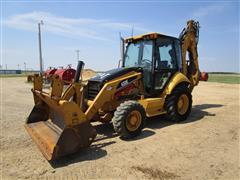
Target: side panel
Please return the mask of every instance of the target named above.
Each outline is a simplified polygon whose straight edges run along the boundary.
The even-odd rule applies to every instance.
[[[139,103],[144,107],[147,117],[150,117],[162,114],[166,113],[165,112],[163,108],[164,102],[164,98],[148,98],[140,100],[139,99]]]

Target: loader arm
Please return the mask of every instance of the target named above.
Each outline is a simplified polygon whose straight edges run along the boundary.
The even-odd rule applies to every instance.
[[[191,20],[187,22],[187,26],[188,27],[184,28],[179,37],[180,40],[182,45],[182,73],[188,77],[191,83],[191,89],[198,84],[199,80],[199,76],[200,70],[199,72],[198,56],[197,47],[199,36],[199,22],[196,22],[192,20]],[[189,58],[189,64],[187,61],[186,56],[188,52]]]

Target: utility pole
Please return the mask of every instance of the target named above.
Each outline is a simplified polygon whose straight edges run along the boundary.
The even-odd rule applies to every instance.
[[[134,26],[132,26],[131,35],[133,37],[134,30]]]
[[[7,64],[5,64],[5,68],[7,71]]]
[[[25,73],[26,75],[26,62],[24,62],[24,67]]]
[[[17,66],[18,68],[16,69],[20,70],[20,65],[18,63]]]
[[[43,25],[43,21],[41,20],[39,24],[38,22],[38,31],[39,45],[39,53],[40,67],[40,74],[43,75],[43,65],[42,54],[41,39],[41,27],[39,26]]]
[[[80,59],[79,54],[80,52],[81,51],[77,49],[76,51],[77,55],[77,61],[81,60]]]

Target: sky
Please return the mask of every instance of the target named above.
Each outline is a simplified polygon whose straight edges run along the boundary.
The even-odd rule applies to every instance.
[[[119,1],[115,2],[111,1],[93,1],[89,2],[85,1],[54,1],[1,1],[1,62],[2,68],[15,69],[24,69],[24,63],[26,63],[26,69],[39,70],[38,31],[37,25],[42,19],[44,24],[41,25],[42,35],[42,50],[44,65],[45,69],[51,66],[55,67],[71,65],[76,68],[77,60],[76,50],[80,49],[80,60],[85,61],[85,68],[89,68],[100,71],[112,69],[117,67],[120,57],[120,50],[119,31],[124,38],[131,36],[133,28],[133,35],[143,34],[149,32],[158,32],[177,37],[182,30],[186,25],[187,20],[192,19],[200,22],[200,38],[198,46],[199,62],[201,71],[214,72],[240,72],[239,59],[239,1],[184,1],[180,2],[176,1]]]

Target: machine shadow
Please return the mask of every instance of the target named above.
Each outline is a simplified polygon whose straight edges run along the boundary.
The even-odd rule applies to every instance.
[[[95,140],[91,146],[87,148],[81,150],[71,155],[63,157],[55,161],[50,162],[51,166],[54,168],[58,168],[62,167],[67,166],[70,164],[72,164],[85,161],[94,160],[101,158],[107,155],[107,151],[101,148],[110,145],[111,145],[117,142],[113,141],[105,142],[101,143],[102,140],[114,138],[118,136],[114,131],[113,127],[111,123],[107,123],[105,124],[100,124],[94,125],[94,127],[97,131],[98,134]],[[146,128],[148,128],[149,129],[144,129],[140,135],[132,139],[124,139],[124,141],[133,141],[149,137],[155,134],[154,129],[158,129],[166,127],[172,125],[176,124],[175,123],[167,121],[164,117],[165,116],[159,116],[147,119]],[[193,106],[192,111],[188,119],[180,123],[180,124],[189,123],[201,120],[202,119],[206,116],[215,116],[215,114],[208,112],[207,109],[214,108],[218,108],[224,106],[220,104],[203,104],[201,105],[197,105]]]
[[[93,124],[95,129],[97,130],[97,136],[93,143],[88,147],[81,150],[73,154],[66,156],[65,156],[54,161],[51,161],[50,164],[53,168],[58,168],[70,165],[71,164],[77,163],[85,161],[94,160],[101,158],[107,155],[107,151],[103,149],[102,148],[115,143],[117,142],[113,141],[105,142],[101,143],[101,140],[108,139],[112,138],[117,136],[117,135],[114,131],[112,125],[109,123],[105,123],[107,124],[99,124],[95,125]]]
[[[112,142],[108,142],[97,144],[93,144],[89,147],[81,150],[73,154],[66,156],[65,156],[54,161],[50,161],[50,165],[54,168],[59,168],[70,165],[71,164],[77,163],[85,161],[95,160],[103,157],[107,155],[107,151],[101,148],[115,143],[115,141],[110,141]]]
[[[100,141],[106,139],[108,139],[116,137],[119,135],[114,131],[113,125],[112,127],[112,123],[107,123],[105,124],[100,124],[96,126],[94,126],[97,131],[98,135],[95,141],[95,142]],[[155,134],[155,132],[150,130],[143,130],[141,134],[138,136],[131,139],[123,139],[121,140],[129,141],[133,141],[141,139],[146,138]]]
[[[116,132],[114,130],[112,123],[104,123],[102,124],[103,123],[95,125],[94,126],[95,130],[96,129],[98,135],[95,140],[95,142],[97,141],[101,141],[101,140],[113,138],[117,136],[118,136]]]
[[[179,124],[191,123],[192,122],[198,121],[202,119],[206,116],[215,116],[216,114],[208,112],[207,109],[214,108],[218,108],[224,106],[220,104],[202,104],[200,105],[196,105],[192,107],[192,110],[190,115],[187,119],[187,120],[180,122]],[[162,116],[158,116],[151,118],[150,117],[147,121],[147,126],[145,127],[152,129],[158,129],[166,127],[172,125],[176,124],[176,123],[168,121],[166,119],[164,115],[160,115]]]
[[[216,114],[208,112],[207,109],[214,108],[219,108],[225,105],[219,104],[200,104],[202,105],[197,105],[193,106],[192,111],[189,117],[186,121],[182,122],[183,123],[193,122],[196,121],[200,120],[206,116],[216,116]]]

